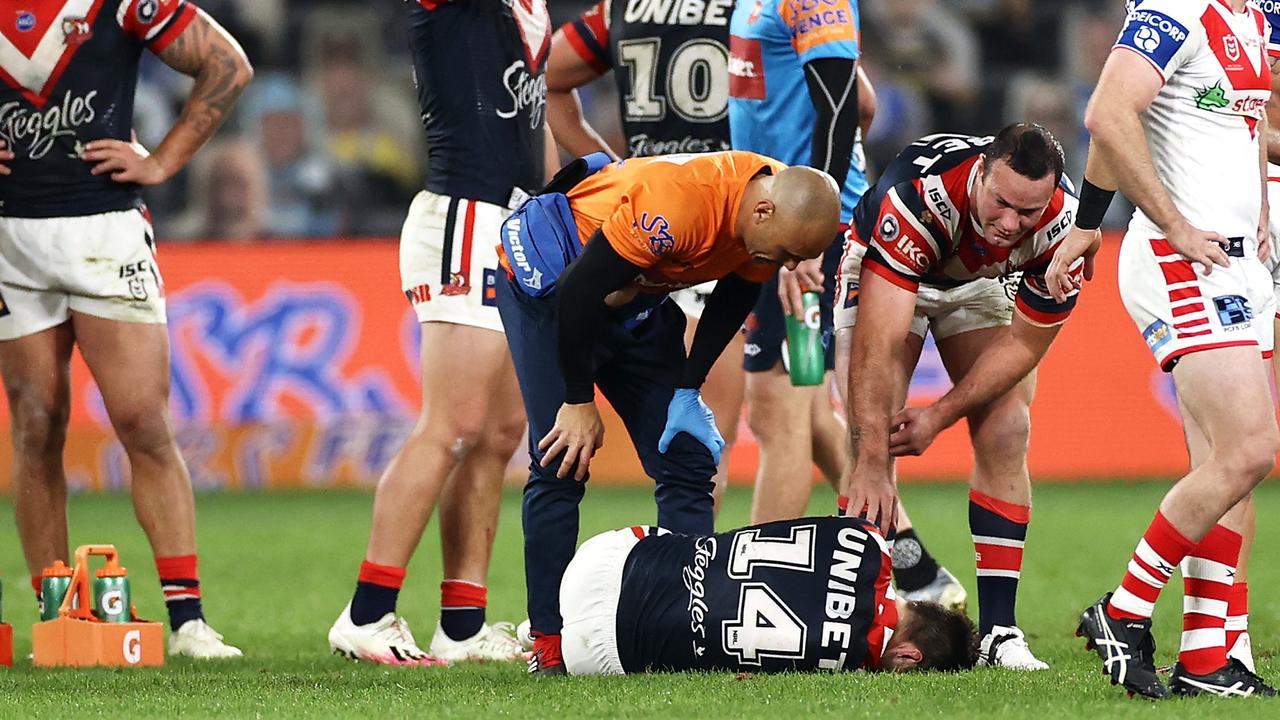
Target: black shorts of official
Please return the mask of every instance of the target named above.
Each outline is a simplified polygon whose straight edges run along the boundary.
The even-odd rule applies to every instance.
[[[762,286],[760,297],[745,324],[746,333],[743,366],[747,372],[766,372],[777,366],[782,359],[783,343],[786,338],[786,323],[778,293],[778,278],[776,274]],[[836,278],[843,250],[844,234],[840,233],[822,256],[822,269],[824,280],[820,301],[820,322],[826,369],[833,370],[835,357],[833,317],[833,307]]]

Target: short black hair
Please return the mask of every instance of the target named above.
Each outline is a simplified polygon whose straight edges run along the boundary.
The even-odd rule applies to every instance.
[[[1056,185],[1061,179],[1065,170],[1065,156],[1061,144],[1048,129],[1036,123],[1014,123],[1001,129],[984,152],[986,163],[986,172],[990,172],[993,162],[1002,159],[1017,173],[1032,180],[1038,180],[1052,173]]]
[[[920,650],[923,657],[915,669],[949,672],[972,669],[976,665],[978,654],[978,633],[973,621],[962,612],[946,608],[935,602],[913,602],[909,604],[910,613],[905,620],[905,627],[899,627],[895,635],[900,633]]]

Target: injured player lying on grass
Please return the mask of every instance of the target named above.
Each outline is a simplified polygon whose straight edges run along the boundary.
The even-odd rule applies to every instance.
[[[580,675],[692,670],[754,671],[758,672],[868,670],[874,671],[957,670],[973,668],[977,654],[976,628],[964,614],[933,603],[899,602],[890,585],[890,561],[886,542],[874,527],[858,518],[816,517],[770,523],[709,536],[678,535],[653,527],[632,527],[600,534],[582,545],[563,577],[561,591],[563,663],[569,674]]]

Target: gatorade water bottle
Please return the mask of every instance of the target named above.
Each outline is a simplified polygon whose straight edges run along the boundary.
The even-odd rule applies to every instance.
[[[56,619],[59,614],[59,609],[68,590],[73,573],[72,569],[58,559],[54,565],[43,570],[41,586],[41,612],[40,616],[42,621]]]
[[[109,563],[97,571],[93,589],[95,615],[103,621],[113,623],[126,623],[130,621],[130,592],[126,569],[117,564]]]
[[[818,292],[808,291],[802,294],[803,304],[803,323],[788,313],[786,320],[789,375],[793,386],[813,386],[822,384],[825,370],[825,358],[821,335],[819,302],[820,296]]]

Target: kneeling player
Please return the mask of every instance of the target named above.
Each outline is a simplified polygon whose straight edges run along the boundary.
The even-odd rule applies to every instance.
[[[634,527],[603,533],[583,543],[565,573],[560,590],[563,659],[570,675],[619,674],[653,671],[712,670],[771,672],[864,669],[873,671],[956,670],[973,668],[977,657],[977,636],[973,624],[964,614],[933,603],[898,603],[890,586],[891,565],[886,543],[874,526],[858,518],[824,517],[780,521],[709,536],[679,535],[654,527]]]

